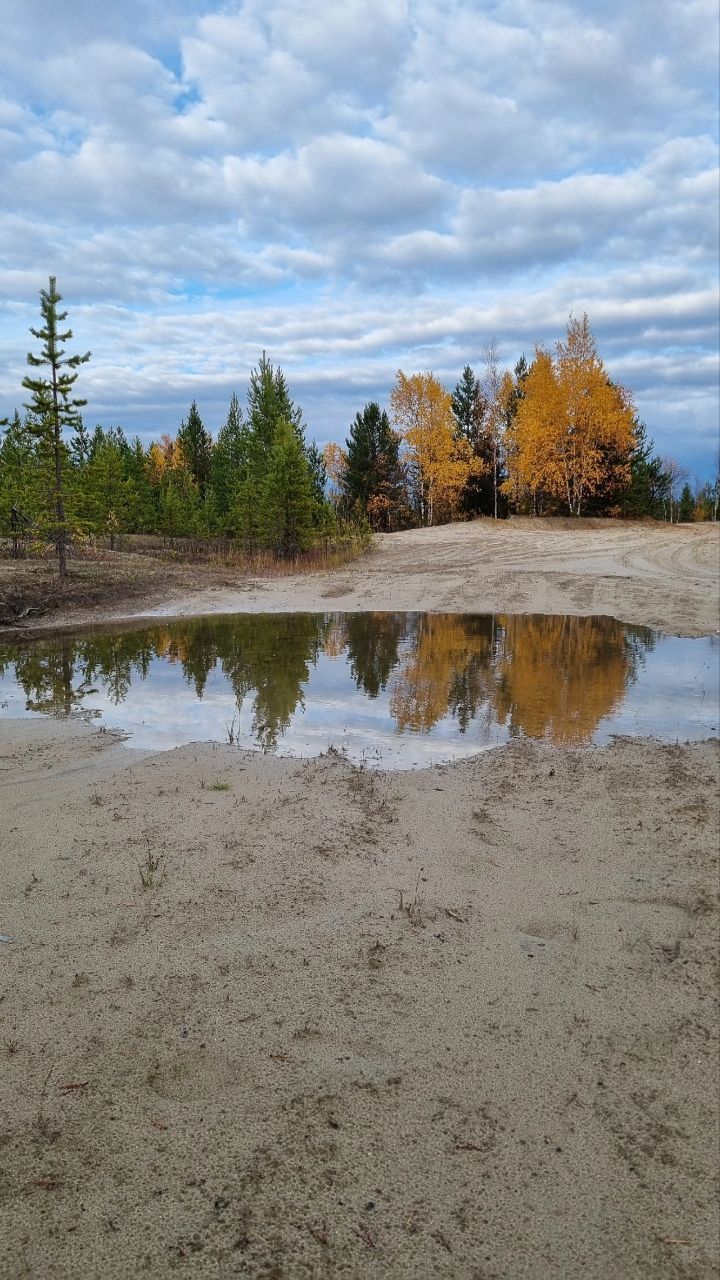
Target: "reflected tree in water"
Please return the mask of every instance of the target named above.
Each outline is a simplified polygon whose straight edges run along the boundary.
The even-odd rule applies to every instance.
[[[298,709],[304,709],[304,689],[319,658],[339,658],[345,651],[353,682],[372,700],[389,691],[389,709],[398,732],[427,733],[449,715],[462,733],[480,721],[503,724],[512,736],[524,735],[557,743],[579,744],[589,741],[600,722],[617,708],[654,636],[648,629],[626,627],[613,619],[546,616],[492,616],[374,613],[366,614],[288,614],[190,619],[133,632],[54,640],[4,648],[0,654],[0,676],[12,667],[30,710],[58,716],[88,712],[88,698],[100,690],[115,706],[125,700],[133,682],[148,680],[157,661],[179,665],[187,684],[201,700],[218,672],[220,692],[228,682],[239,710],[251,695],[253,740],[265,751],[274,751]]]
[[[407,633],[408,615],[375,612],[367,614],[348,614],[346,625],[347,644],[351,673],[358,689],[362,689],[370,698],[375,699],[387,686],[391,673],[398,664],[398,650]]]
[[[588,742],[602,720],[616,710],[629,684],[635,681],[641,654],[654,646],[653,632],[643,628],[628,628],[612,618],[549,616],[508,616],[499,618],[500,638],[497,659],[498,681],[494,707],[498,718],[515,737],[519,734],[557,744],[579,745]]]

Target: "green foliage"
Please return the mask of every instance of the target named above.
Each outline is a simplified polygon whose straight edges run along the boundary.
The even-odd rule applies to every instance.
[[[368,520],[373,527],[389,529],[397,526],[397,518],[404,506],[404,486],[399,454],[399,438],[392,428],[387,413],[375,402],[369,402],[354,418],[346,444],[347,459],[344,477],[345,501],[350,511]]]
[[[250,453],[249,430],[243,422],[242,413],[237,396],[233,392],[226,421],[219,433],[217,442],[212,452],[208,498],[212,505],[212,509],[218,532],[231,534],[235,532],[233,512],[238,492],[248,477]]]
[[[22,422],[17,409],[5,430],[0,448],[0,531],[9,532],[13,525],[11,513],[14,507],[27,520],[34,520],[41,506],[38,483],[37,464],[34,439],[26,424]]]
[[[62,297],[57,291],[55,277],[50,276],[48,289],[40,292],[42,325],[39,329],[31,328],[30,333],[41,342],[40,356],[28,352],[27,363],[33,369],[49,369],[50,375],[25,376],[22,385],[32,396],[28,405],[28,428],[36,440],[47,494],[47,525],[57,545],[59,573],[63,577],[66,572],[66,548],[68,533],[64,499],[65,473],[69,464],[68,450],[63,439],[64,428],[77,429],[81,422],[79,410],[86,402],[72,394],[79,367],[90,359],[90,353],[66,356],[63,344],[72,338],[72,330],[59,331],[68,314],[57,310]]]
[[[690,522],[694,519],[695,507],[695,503],[692,491],[689,484],[685,483],[682,489],[679,502],[678,515],[678,520],[685,523]]]
[[[493,512],[493,446],[491,438],[485,429],[486,406],[479,380],[470,366],[466,365],[451,397],[453,415],[456,422],[456,435],[470,444],[476,467],[470,474],[464,488],[461,505],[462,512],[469,517]]]
[[[112,430],[106,433],[99,428],[93,440],[91,455],[82,473],[80,492],[76,501],[76,509],[91,532],[108,534],[111,550],[115,545],[115,537],[133,525],[136,508],[136,494],[129,470],[132,454],[122,433]]]
[[[457,434],[475,448],[482,433],[485,408],[479,381],[470,366],[466,365],[451,397],[452,409],[457,426]]]
[[[200,494],[204,494],[207,483],[210,477],[212,457],[212,438],[205,428],[199,413],[195,400],[192,401],[187,421],[182,421],[177,438],[177,443],[180,447],[192,477],[198,487]]]
[[[666,470],[660,457],[655,454],[653,441],[648,438],[645,424],[636,419],[634,426],[635,443],[629,458],[630,480],[619,501],[623,515],[635,518],[649,517],[662,518],[664,514],[664,506],[670,495],[672,479]]]
[[[291,556],[308,549],[312,543],[314,504],[313,479],[307,457],[296,431],[290,423],[281,419],[276,424],[274,441],[268,453],[265,473],[260,485],[258,497],[257,528],[260,544],[273,549],[278,556]]]

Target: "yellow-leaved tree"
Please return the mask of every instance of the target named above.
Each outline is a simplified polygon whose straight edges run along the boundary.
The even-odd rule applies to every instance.
[[[579,516],[588,500],[599,491],[607,493],[627,482],[629,475],[629,455],[634,442],[634,409],[629,391],[611,382],[599,356],[586,314],[579,321],[570,316],[565,342],[557,342],[554,356],[541,347],[537,347],[509,433],[507,492],[541,494],[564,505],[570,514]]]
[[[399,370],[390,399],[394,422],[405,444],[412,502],[422,525],[431,525],[451,519],[459,505],[463,489],[472,468],[472,449],[466,440],[456,438],[451,396],[431,372],[407,376]]]

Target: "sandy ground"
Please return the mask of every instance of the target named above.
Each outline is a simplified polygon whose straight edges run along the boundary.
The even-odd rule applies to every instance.
[[[174,596],[154,612],[175,613],[344,609],[359,610],[423,609],[438,611],[611,615],[623,621],[688,635],[714,632],[719,628],[720,524],[669,526],[601,520],[582,521],[516,519],[498,522],[490,520],[378,536],[375,549],[351,564],[328,573],[248,582],[237,590],[225,588]]]
[[[676,525],[596,519],[585,520],[515,518],[506,522],[490,520],[376,536],[374,549],[341,568],[302,574],[249,578],[230,566],[174,563],[128,554],[104,559],[94,572],[91,566],[71,566],[75,575],[56,599],[47,599],[53,583],[23,579],[29,563],[0,562],[0,603],[10,620],[26,606],[40,604],[18,625],[6,626],[5,635],[118,621],[127,617],[226,612],[425,609],[437,611],[611,615],[623,621],[689,635],[716,632],[720,626],[720,524]],[[3,613],[0,606],[0,644]]]
[[[457,764],[413,773],[370,772],[333,755],[314,761],[281,760],[208,744],[145,757],[83,722],[0,721],[0,936],[0,1026],[0,1277],[167,1277],[548,1277],[711,1277],[719,1261],[717,974],[718,743],[671,746],[622,740],[600,750],[560,750],[522,742]],[[370,557],[322,581],[255,585],[235,599],[244,607],[373,607],[538,609],[601,612],[690,634],[716,629],[717,531],[617,529],[535,531],[524,521],[517,532],[482,525],[395,536]]]

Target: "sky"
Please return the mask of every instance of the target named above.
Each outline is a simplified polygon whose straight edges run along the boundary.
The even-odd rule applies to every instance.
[[[496,0],[108,0],[52,0],[0,0],[0,416],[22,405],[26,353],[35,346],[28,327],[39,324],[39,291],[55,274],[75,337],[68,350],[93,353],[78,382],[86,425],[120,425],[146,442],[177,429],[193,398],[213,435],[223,423],[232,391],[244,401],[248,378],[263,350],[284,369],[293,398],[304,408],[308,439],[344,441],[355,413],[371,398],[386,406],[396,371],[433,371],[451,390],[467,363],[480,371],[483,349],[494,338],[504,366],[562,338],[569,315],[587,313],[610,377],[629,388],[660,454],[676,456],[700,480],[714,473],[718,452],[718,16],[716,0]]]

